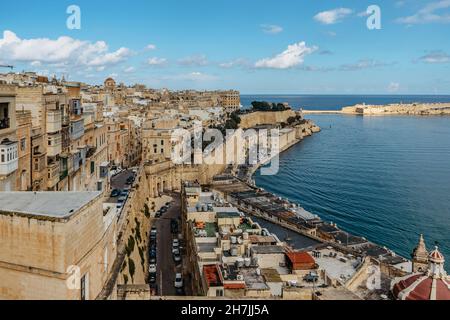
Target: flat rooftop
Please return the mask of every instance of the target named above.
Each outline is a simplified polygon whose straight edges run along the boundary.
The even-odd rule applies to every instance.
[[[5,213],[14,213],[60,219],[67,218],[71,216],[87,204],[101,195],[103,193],[95,191],[97,192],[0,192],[0,214]]]

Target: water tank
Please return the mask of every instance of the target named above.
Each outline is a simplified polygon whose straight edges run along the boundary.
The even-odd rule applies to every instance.
[[[249,240],[249,233],[245,232],[243,234],[243,239],[245,240]]]
[[[258,262],[259,262],[257,257],[253,257],[255,258],[252,258],[252,265],[257,266],[258,266]]]
[[[237,267],[240,268],[244,267],[245,263],[243,258],[238,258],[236,262],[237,263]]]
[[[232,236],[231,239],[231,243],[233,244],[237,244],[237,238],[234,236]]]
[[[261,269],[259,268],[256,269],[256,274],[259,276],[261,276]]]
[[[234,257],[238,255],[238,251],[237,247],[232,247],[230,251],[231,255],[232,256]]]
[[[237,241],[238,241],[239,244],[243,244],[243,240],[242,237],[238,237]]]
[[[247,267],[247,268],[251,266],[251,259],[249,258],[245,258],[244,261],[245,267]]]

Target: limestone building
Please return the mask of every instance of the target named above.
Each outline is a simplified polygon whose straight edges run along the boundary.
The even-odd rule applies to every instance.
[[[17,126],[16,121],[15,105],[16,101],[16,92],[14,86],[0,84],[0,191],[14,191],[16,186],[16,179],[19,161],[18,158],[18,147],[16,131]]]
[[[116,256],[116,212],[115,208],[103,210],[103,198],[101,192],[0,192],[0,242],[2,246],[0,253],[0,299],[15,300],[54,300],[82,300],[95,299],[106,283],[113,262]]]

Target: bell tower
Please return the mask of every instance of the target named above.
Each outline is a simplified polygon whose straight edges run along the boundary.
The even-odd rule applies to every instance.
[[[413,273],[422,272],[424,272],[428,270],[429,264],[428,256],[429,256],[425,243],[423,235],[420,235],[419,243],[418,244],[414,250],[412,254],[412,269]]]

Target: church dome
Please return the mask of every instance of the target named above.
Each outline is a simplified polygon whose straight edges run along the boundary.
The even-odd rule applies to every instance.
[[[445,259],[436,246],[436,249],[430,253],[429,257],[430,265],[429,270],[424,273],[419,273],[411,274],[395,280],[392,285],[392,293],[395,298],[399,300],[450,300],[450,279],[445,272],[444,265]]]
[[[440,264],[439,263],[443,264],[445,262],[445,258],[444,257],[438,249],[437,247],[436,249],[429,254],[429,261],[436,263]]]

